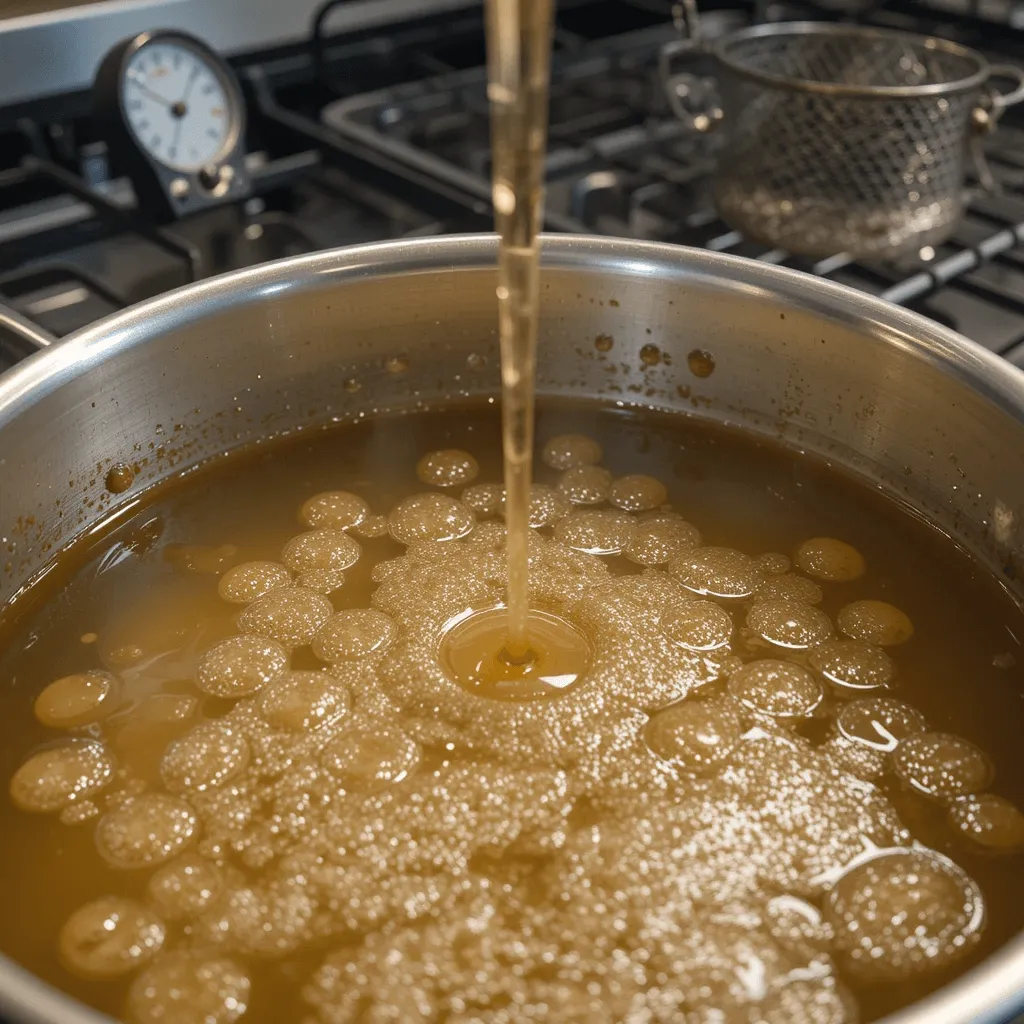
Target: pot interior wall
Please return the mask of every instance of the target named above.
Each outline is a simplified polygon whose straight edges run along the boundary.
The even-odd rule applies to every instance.
[[[454,397],[498,392],[492,240],[482,238],[349,250],[296,260],[204,283],[129,311],[30,361],[0,384],[0,603],[10,598],[67,543],[156,483],[233,448],[389,408],[436,404]],[[543,286],[539,387],[542,392],[652,405],[743,425],[827,457],[877,481],[970,548],[1014,586],[1024,510],[1024,389],[1015,379],[990,381],[991,367],[970,349],[958,352],[948,332],[896,310],[870,309],[853,293],[771,268],[675,248],[575,241],[549,242]],[[136,467],[135,482],[126,493],[112,494],[105,485],[108,469],[121,462]],[[687,355],[696,348],[711,354],[715,369],[708,377],[694,375]]]

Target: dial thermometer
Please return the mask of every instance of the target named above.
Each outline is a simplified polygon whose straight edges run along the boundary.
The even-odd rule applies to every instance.
[[[176,217],[247,195],[250,186],[244,165],[245,108],[241,89],[230,65],[200,40],[174,30],[144,33],[119,44],[106,56],[95,80],[96,111],[106,125],[113,152],[130,173],[142,206],[155,206],[160,215]]]

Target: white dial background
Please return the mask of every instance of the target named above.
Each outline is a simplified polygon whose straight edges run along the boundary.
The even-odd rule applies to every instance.
[[[124,108],[130,125],[141,145],[154,158],[175,170],[195,170],[213,162],[224,150],[232,135],[232,108],[225,87],[217,73],[202,56],[191,49],[173,42],[155,42],[144,46],[133,55],[125,71],[122,87]]]

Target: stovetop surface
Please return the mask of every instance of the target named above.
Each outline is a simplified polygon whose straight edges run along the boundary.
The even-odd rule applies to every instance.
[[[258,54],[236,62],[248,105],[247,162],[255,188],[247,201],[160,227],[147,215],[88,114],[87,97],[68,96],[62,104],[0,112],[0,301],[59,337],[126,305],[208,275],[300,252],[383,239],[490,229],[489,157],[482,14],[476,8]],[[985,145],[999,191],[990,195],[975,187],[968,213],[950,241],[895,264],[856,262],[841,254],[812,261],[748,241],[717,218],[711,198],[716,138],[695,132],[670,112],[658,74],[658,53],[676,34],[667,0],[562,0],[555,37],[548,168],[547,230],[593,232],[693,245],[792,266],[889,298],[943,322],[1024,368],[1024,119],[1011,110]],[[831,0],[786,0],[785,6],[717,0],[701,17],[706,34],[714,36],[755,20],[847,16],[961,39],[1002,61],[1024,60],[1024,37],[1013,25],[1015,8],[937,0],[854,9]],[[25,349],[0,337],[0,368],[21,356]]]

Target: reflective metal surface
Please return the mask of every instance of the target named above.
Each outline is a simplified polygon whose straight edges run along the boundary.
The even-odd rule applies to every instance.
[[[0,570],[0,602],[13,596],[64,545],[147,487],[240,445],[380,410],[498,391],[494,238],[469,235],[351,248],[264,265],[176,291],[106,320],[29,359],[0,380],[0,535],[8,552]],[[545,242],[538,381],[541,392],[641,403],[744,426],[852,468],[918,510],[970,549],[1020,597],[1020,555],[1024,544],[1024,376],[986,351],[929,321],[841,286],[762,263],[663,245],[560,235]],[[1024,1007],[1024,935],[963,978],[924,1002],[887,1019],[887,1024],[1004,1024]],[[17,1021],[82,1024],[100,1019],[0,959],[0,1010]],[[105,466],[121,461],[140,464],[136,487],[116,499],[104,490]],[[698,347],[711,353],[717,366],[711,377],[696,379],[687,368],[687,353]],[[615,339],[606,355],[594,347],[598,334]]]

